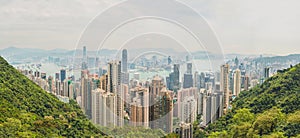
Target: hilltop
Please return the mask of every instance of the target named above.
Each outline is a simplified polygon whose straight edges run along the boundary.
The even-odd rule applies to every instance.
[[[217,122],[210,125],[206,130],[209,134],[209,137],[250,137],[271,137],[269,138],[278,137],[276,138],[285,137],[300,137],[300,64],[295,66],[288,69],[278,71],[278,73],[272,77],[266,80],[262,85],[252,88],[251,90],[242,92],[236,100],[232,103],[233,107],[232,111],[218,120]]]
[[[85,116],[75,101],[71,100],[69,104],[59,101],[54,95],[50,94],[43,90],[37,85],[19,72],[5,61],[1,56],[0,59],[0,128],[0,137],[89,137],[94,136],[99,137],[103,135],[101,131],[92,124]]]

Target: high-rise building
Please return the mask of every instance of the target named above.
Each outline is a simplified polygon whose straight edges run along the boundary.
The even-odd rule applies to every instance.
[[[264,78],[265,80],[269,78],[270,76],[270,69],[271,68],[268,67],[264,68]]]
[[[85,47],[84,45],[83,49],[82,53],[83,51],[82,57],[83,55],[82,59],[82,63],[81,68],[83,70],[87,70],[88,68],[88,62],[87,64],[88,60],[87,55],[86,45]]]
[[[193,87],[193,75],[191,74],[184,74],[184,77],[183,88],[188,88]]]
[[[137,88],[131,89],[131,95],[135,96],[132,99],[130,115],[130,121],[132,126],[138,126],[149,127],[149,92],[147,88],[135,87]]]
[[[150,128],[154,129],[158,129],[159,128],[165,131],[166,132],[172,132],[173,119],[173,110],[172,112],[173,106],[173,92],[168,90],[167,89],[164,85],[163,82],[162,78],[156,75],[153,79],[151,84],[150,85],[149,90],[150,96],[149,105],[150,103],[149,114]]]
[[[59,73],[55,73],[55,80],[59,80],[60,76],[60,74]]]
[[[180,65],[178,64],[174,64],[173,70],[172,74],[171,72],[167,78],[166,76],[167,84],[167,88],[170,90],[174,91],[175,93],[179,90],[180,86],[180,80],[179,82],[180,76],[179,72],[180,68]]]
[[[91,118],[91,113],[92,91],[93,85],[94,85],[92,80],[89,77],[89,72],[87,70],[83,70],[81,73],[81,87],[80,91],[81,95],[81,104],[82,104],[81,106],[83,110],[88,117],[89,118]]]
[[[123,126],[124,122],[124,113],[123,115],[124,109],[124,93],[122,92],[121,85],[121,61],[112,61],[108,63],[108,82],[107,86],[108,88],[108,92],[110,92],[116,95],[117,97],[117,126]]]
[[[64,81],[66,78],[66,70],[65,69],[61,69],[60,72],[60,81],[63,82],[64,82]]]
[[[236,69],[234,73],[234,85],[233,83],[234,87],[233,85],[234,89],[233,87],[233,93],[237,96],[238,96],[241,90],[241,73],[239,69]]]
[[[117,99],[115,94],[108,92],[104,92],[106,91],[99,89],[95,89],[97,90],[93,90],[92,95],[93,93],[92,104],[92,122],[96,124],[98,124],[102,126],[117,126],[117,119],[116,115],[117,109]]]
[[[196,121],[197,113],[197,103],[196,99],[192,96],[188,96],[190,97],[186,97],[183,101],[184,102],[179,103],[181,107],[180,110],[180,117],[179,117],[181,122],[190,123],[194,123],[192,122]]]
[[[228,109],[229,105],[229,93],[230,95],[229,90],[229,65],[227,64],[223,65],[221,67],[221,76],[220,85],[221,91],[224,95],[224,108]]]
[[[123,49],[122,52],[122,72],[126,73],[127,71],[128,73],[128,66],[127,68],[128,62],[127,64],[128,60],[128,56],[127,49]]]
[[[249,89],[250,85],[250,83],[249,76],[245,76],[244,85],[244,90],[248,91],[247,90]]]

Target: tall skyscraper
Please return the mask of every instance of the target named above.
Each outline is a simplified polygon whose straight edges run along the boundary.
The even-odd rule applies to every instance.
[[[233,85],[234,89],[233,87],[233,93],[237,96],[238,96],[241,90],[241,73],[239,69],[236,69],[234,73],[234,87]]]
[[[121,85],[121,61],[112,61],[108,63],[108,82],[107,86],[108,88],[108,92],[110,92],[116,95],[117,95],[117,125],[119,126],[123,126],[124,122],[123,116],[124,117],[123,113],[124,109],[124,100],[123,102],[124,97],[124,93],[122,92]]]
[[[187,70],[185,74],[184,75],[183,88],[188,88],[193,87],[194,84],[193,81],[192,67],[192,63],[187,63]]]
[[[167,84],[168,89],[174,91],[175,93],[179,90],[180,86],[180,81],[179,83],[180,76],[179,72],[180,66],[179,64],[174,64],[173,70],[172,74],[171,72],[167,78],[166,76]]]
[[[88,65],[87,60],[88,60],[87,55],[87,50],[85,45],[83,48],[83,52],[82,57],[83,55],[82,60],[82,67],[81,65],[82,70],[87,70],[88,69]]]
[[[60,72],[60,81],[63,82],[64,82],[64,81],[66,78],[66,70],[65,69],[61,69]]]
[[[221,67],[221,76],[220,80],[221,78],[220,82],[221,80],[220,85],[221,91],[224,95],[224,108],[228,109],[229,105],[229,65],[227,64],[223,65]]]
[[[128,52],[127,54],[127,49],[123,49],[122,52],[122,72],[126,73],[127,71],[128,73],[128,66],[127,68],[128,62],[127,64],[128,60],[128,54],[127,56]]]
[[[91,118],[91,112],[92,108],[91,110],[92,94],[93,82],[89,77],[89,72],[87,70],[83,70],[81,73],[81,87],[80,91],[81,95],[81,104],[82,104],[81,106],[83,110],[88,117],[89,118]]]

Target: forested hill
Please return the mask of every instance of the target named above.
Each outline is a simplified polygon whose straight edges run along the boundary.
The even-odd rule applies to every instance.
[[[54,96],[41,89],[38,85],[28,79],[5,61],[1,56],[0,58],[0,137],[71,137],[79,137],[102,136],[101,131],[92,124],[85,116],[75,101],[71,100],[69,105],[60,101]]]
[[[239,96],[233,103],[233,107],[232,111],[225,116],[219,119],[216,123],[212,124],[206,129],[209,133],[211,137],[244,137],[242,138],[250,137],[248,138],[257,137],[271,137],[269,138],[278,137],[276,138],[285,137],[300,137],[300,64],[285,70],[280,71],[274,76],[265,81],[263,84],[252,89],[251,90],[242,92]]]

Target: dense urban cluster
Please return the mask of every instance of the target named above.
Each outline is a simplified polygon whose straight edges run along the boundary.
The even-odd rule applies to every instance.
[[[187,57],[186,63],[180,61],[175,64],[169,56],[166,60],[171,72],[165,76],[155,75],[145,81],[140,79],[140,73],[134,73],[131,77],[129,69],[134,67],[128,67],[128,52],[125,48],[122,52],[121,60],[108,60],[106,68],[99,67],[99,71],[91,73],[88,67],[90,65],[87,54],[86,47],[83,47],[80,78],[76,80],[74,76],[67,76],[67,70],[63,69],[53,77],[52,76],[46,77],[46,73],[32,70],[19,70],[25,75],[35,82],[45,90],[55,95],[64,102],[68,102],[71,99],[75,99],[86,115],[93,123],[103,127],[115,127],[130,126],[156,129],[160,129],[167,133],[175,133],[182,137],[193,137],[195,128],[203,130],[223,116],[231,112],[233,105],[232,103],[239,97],[242,91],[246,91],[262,83],[277,72],[278,69],[284,68],[284,65],[272,64],[265,64],[256,60],[246,58],[242,59],[235,58],[224,63],[217,72],[209,71],[201,72],[197,71],[193,71],[193,65]],[[94,66],[98,67],[98,63],[94,63]],[[93,62],[99,62],[97,58]],[[186,70],[182,71],[183,65]],[[151,59],[157,60],[155,57]]]

